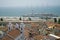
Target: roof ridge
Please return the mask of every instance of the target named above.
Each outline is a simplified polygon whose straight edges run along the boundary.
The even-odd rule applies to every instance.
[[[8,34],[6,35],[13,39],[15,39],[15,38]]]

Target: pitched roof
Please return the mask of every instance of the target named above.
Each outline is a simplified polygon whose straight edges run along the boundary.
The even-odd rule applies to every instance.
[[[34,39],[39,40],[43,39],[44,36],[40,35],[36,35],[38,36],[34,36]]]
[[[7,35],[3,37],[2,40],[15,40],[13,39]]]
[[[9,35],[14,38],[15,38],[20,35],[20,30],[16,29],[14,29],[7,34]]]
[[[25,30],[24,32],[25,38],[29,37],[29,30]]]

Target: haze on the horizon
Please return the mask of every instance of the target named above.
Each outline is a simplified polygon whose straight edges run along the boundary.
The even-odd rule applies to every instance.
[[[32,13],[32,11],[33,9],[34,11],[33,12],[35,13],[46,13],[44,12],[49,13],[53,13],[59,15],[60,15],[60,0],[0,0],[0,16],[19,16],[27,14]],[[11,7],[11,8],[10,9],[10,7]]]
[[[42,7],[45,6],[43,7],[50,6],[60,6],[60,0],[0,0],[0,7]]]

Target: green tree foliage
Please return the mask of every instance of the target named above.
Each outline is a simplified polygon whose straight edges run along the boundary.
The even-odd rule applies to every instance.
[[[58,21],[58,24],[60,24],[60,18]]]
[[[19,20],[22,20],[20,16]]]
[[[55,18],[54,17],[54,22],[57,23],[57,19]]]
[[[3,18],[0,18],[1,21],[3,21]]]
[[[31,18],[29,18],[29,21],[31,21]]]

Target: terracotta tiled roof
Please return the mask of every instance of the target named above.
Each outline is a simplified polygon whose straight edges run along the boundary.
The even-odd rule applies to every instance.
[[[56,26],[60,27],[60,24],[56,24]]]
[[[20,35],[20,30],[15,29],[11,31],[7,34],[13,37],[14,38],[15,38]]]
[[[6,36],[3,37],[2,40],[15,40],[10,37],[6,35]]]
[[[43,39],[44,36],[40,35],[36,35],[38,36],[34,36],[34,38],[35,40],[39,40]]]
[[[29,30],[25,30],[24,32],[25,38],[29,37]]]
[[[38,35],[33,37],[35,38],[33,39],[38,40],[44,40],[46,37],[46,39],[50,39],[50,37],[48,36]]]

